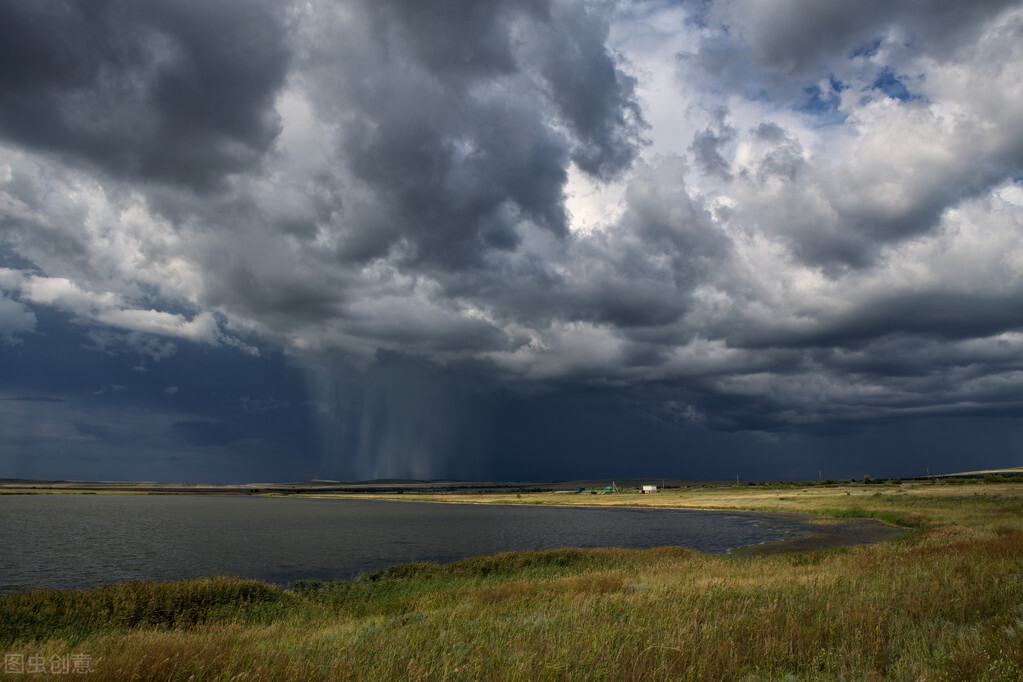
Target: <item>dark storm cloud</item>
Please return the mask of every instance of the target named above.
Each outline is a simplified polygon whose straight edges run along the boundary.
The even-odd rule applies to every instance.
[[[578,279],[586,285],[575,293],[572,309],[594,312],[579,319],[591,319],[623,329],[636,326],[662,325],[675,321],[688,308],[689,296],[695,286],[707,278],[709,270],[729,256],[728,239],[713,225],[710,214],[700,201],[691,198],[684,180],[688,168],[678,157],[663,161],[657,166],[642,168],[627,188],[625,199],[626,210],[619,230],[597,236],[579,245],[578,254],[591,272],[586,272]],[[577,316],[569,309],[563,315],[571,319]]]
[[[488,474],[488,465],[479,455],[493,450],[495,434],[491,422],[500,396],[492,369],[479,362],[452,363],[443,368],[425,356],[379,351],[373,361],[362,370],[350,366],[344,357],[333,354],[307,358],[309,390],[318,418],[315,424],[323,469],[362,479],[405,477],[424,479],[442,477],[466,479]]]
[[[538,51],[542,72],[550,86],[552,95],[563,117],[572,125],[579,140],[571,158],[583,171],[604,180],[612,179],[630,165],[637,153],[641,130],[645,125],[640,108],[634,99],[635,78],[620,70],[606,47],[609,29],[606,19],[581,3],[554,3],[552,13],[555,20],[542,31]]]
[[[477,265],[488,250],[514,248],[520,239],[515,226],[521,216],[529,217],[558,235],[567,230],[560,196],[566,177],[564,166],[568,156],[563,142],[521,102],[510,101],[469,105],[478,121],[460,121],[439,109],[432,121],[423,113],[411,114],[438,93],[415,93],[417,86],[413,86],[387,104],[387,112],[372,114],[372,132],[363,129],[349,140],[344,151],[358,179],[373,188],[375,201],[383,212],[379,219],[360,224],[342,247],[342,257],[360,262],[386,255],[391,248],[403,242],[411,246],[410,260],[427,263],[436,262],[443,267]],[[468,157],[460,159],[459,143],[469,145]],[[494,153],[503,144],[509,145],[507,153]],[[448,106],[437,102],[438,109]]]
[[[1020,22],[1005,3],[635,2],[404,0],[293,3],[0,3],[0,299],[0,358],[5,364],[1,418],[26,454],[47,427],[90,454],[148,448],[166,472],[180,452],[222,474],[249,457],[264,470],[354,477],[507,475],[526,470],[569,476],[587,467],[615,475],[614,466],[689,466],[700,472],[764,458],[763,470],[792,471],[832,457],[865,461],[854,444],[878,445],[906,426],[907,442],[930,443],[921,426],[937,419],[1017,419],[1023,323],[1019,239],[1023,145]],[[15,400],[38,394],[69,403]],[[1002,426],[1007,443],[1019,430]]]
[[[213,3],[152,2],[139,4],[112,0],[86,3],[43,0],[36,2],[2,2],[0,12],[0,133],[12,142],[90,162],[120,177],[169,182],[203,190],[217,184],[226,174],[247,170],[259,161],[279,131],[272,100],[283,80],[288,62],[281,19],[273,4],[248,1]]]
[[[822,66],[830,59],[844,56],[870,45],[893,28],[902,31],[901,40],[932,53],[944,56],[971,42],[990,18],[1014,4],[1013,0],[987,0],[965,3],[954,0],[934,0],[910,3],[895,3],[882,0],[867,0],[855,3],[819,2],[812,0],[785,0],[768,4],[745,1],[731,3],[724,14],[746,30],[757,63],[772,69],[804,77],[818,77]]]
[[[472,0],[441,0],[437,2],[423,3],[412,0],[386,0],[371,6],[371,11],[381,13],[377,18],[376,29],[385,34],[393,23],[399,25],[404,39],[409,41],[418,60],[435,75],[447,81],[484,78],[507,75],[518,69],[508,25],[509,16],[520,12],[540,16],[548,11],[546,0],[528,0],[524,2],[501,1],[481,4]]]
[[[176,422],[170,425],[168,432],[171,441],[180,445],[206,447],[226,445],[241,438],[241,434],[234,425],[217,422],[195,420],[197,421]]]
[[[796,347],[803,346],[832,347],[855,346],[867,340],[900,335],[909,335],[953,341],[974,338],[984,338],[1004,332],[1023,330],[1023,305],[1017,292],[1001,296],[983,296],[955,291],[936,290],[876,298],[841,315],[824,316],[815,330],[809,333],[769,334],[754,341],[751,345]]]
[[[108,425],[102,424],[96,424],[79,421],[72,421],[71,424],[79,434],[106,442],[119,444],[139,440],[143,437],[140,434],[122,431]]]
[[[501,2],[484,9],[476,3],[373,3],[364,9],[357,3],[346,7],[354,16],[320,28],[305,47],[309,94],[325,118],[339,121],[338,166],[351,174],[349,200],[339,202],[339,253],[346,261],[364,262],[399,251],[410,263],[436,264],[445,269],[482,265],[488,252],[513,250],[522,242],[520,223],[527,220],[562,238],[567,229],[563,192],[570,158],[591,175],[610,180],[629,167],[637,153],[643,122],[634,99],[634,80],[620,69],[606,45],[607,19],[576,2]],[[351,68],[336,70],[338,62]]]
[[[258,358],[230,349],[220,349],[201,344],[182,343],[175,355],[157,360],[145,358],[146,372],[138,371],[142,358],[128,346],[106,353],[90,348],[86,332],[62,315],[43,309],[35,337],[16,347],[0,345],[0,433],[4,433],[3,471],[26,477],[67,477],[80,479],[225,481],[282,480],[313,473],[312,439],[308,432],[311,420],[302,390],[302,375],[279,355],[267,353]],[[179,390],[167,392],[169,384]]]

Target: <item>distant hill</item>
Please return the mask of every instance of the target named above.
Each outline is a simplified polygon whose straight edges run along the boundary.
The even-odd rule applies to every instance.
[[[993,474],[1018,474],[1023,475],[1023,466],[1019,466],[1017,467],[1012,467],[996,469],[981,470],[946,474],[946,476],[975,476]]]

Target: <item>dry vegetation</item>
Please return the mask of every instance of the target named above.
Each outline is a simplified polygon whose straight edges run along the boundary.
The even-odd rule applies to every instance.
[[[554,493],[444,496],[447,500],[530,503],[642,504],[819,512],[839,516],[872,516],[913,526],[914,531],[884,543],[764,556],[710,556],[675,548],[648,550],[562,550],[475,558],[449,565],[410,564],[339,583],[299,584],[289,591],[233,577],[164,584],[135,583],[68,593],[33,590],[0,599],[0,650],[30,657],[83,653],[92,656],[92,679],[919,679],[1023,679],[1023,485],[955,485],[718,488],[671,491],[650,496],[572,495]]]

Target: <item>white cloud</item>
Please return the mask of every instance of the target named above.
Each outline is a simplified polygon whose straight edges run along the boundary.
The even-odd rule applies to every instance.
[[[12,269],[0,267],[0,290],[10,292],[20,288],[25,278],[24,272]]]
[[[224,337],[212,312],[200,312],[190,319],[182,315],[147,309],[134,308],[119,295],[112,292],[96,292],[84,290],[68,278],[29,276],[21,286],[22,295],[28,302],[50,306],[71,314],[80,319],[126,331],[146,333],[204,343],[215,344],[222,342]]]
[[[134,334],[257,350],[244,338],[261,337],[296,354],[337,352],[368,364],[379,349],[419,354],[441,362],[477,359],[524,380],[612,383],[706,380],[709,394],[778,402],[788,421],[802,421],[814,403],[925,400],[925,382],[876,379],[885,356],[925,350],[935,363],[921,375],[948,374],[952,359],[975,353],[994,378],[1003,368],[985,349],[1021,324],[1003,304],[1023,294],[1023,141],[1023,11],[1015,3],[941,3],[925,13],[880,0],[846,5],[799,0],[769,4],[737,0],[707,4],[622,2],[609,14],[586,15],[565,1],[547,18],[504,4],[488,13],[457,18],[478,31],[464,44],[433,43],[397,6],[381,10],[374,25],[360,4],[327,13],[316,2],[293,12],[291,71],[268,100],[281,125],[273,150],[201,192],[159,176],[147,183],[70,164],[12,142],[0,149],[0,204],[5,216],[3,244],[34,269],[0,269],[0,323],[9,335],[32,330],[35,320],[28,305],[49,305],[89,323]],[[556,61],[559,34],[574,41],[572,69]],[[713,415],[685,398],[678,409],[694,422]],[[633,93],[650,128],[629,127]],[[922,345],[912,350],[891,340],[905,337]],[[940,399],[959,404],[952,388]]]

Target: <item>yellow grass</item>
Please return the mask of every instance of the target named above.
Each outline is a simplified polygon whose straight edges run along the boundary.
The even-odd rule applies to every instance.
[[[802,553],[709,556],[683,549],[562,551],[498,555],[441,566],[422,564],[400,567],[357,580],[286,591],[230,579],[82,592],[76,607],[62,611],[55,605],[74,602],[50,593],[28,593],[0,599],[0,623],[8,624],[0,648],[23,656],[80,653],[92,655],[93,679],[609,679],[739,679],[1018,680],[1023,678],[1023,485],[924,485],[693,489],[644,496],[534,493],[494,495],[401,495],[394,498],[469,502],[663,506],[828,512],[839,517],[864,515],[908,522],[916,529],[892,541]],[[26,621],[45,612],[52,634],[26,638]],[[105,603],[118,604],[109,623],[102,616]]]

